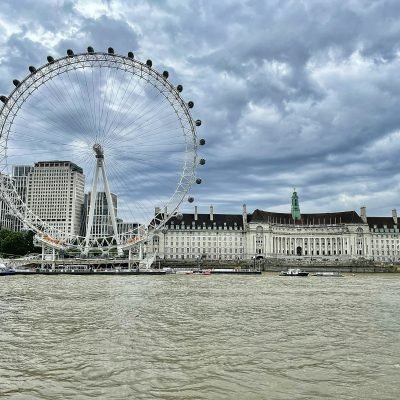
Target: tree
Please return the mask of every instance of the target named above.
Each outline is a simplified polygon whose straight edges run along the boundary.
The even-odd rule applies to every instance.
[[[33,240],[34,236],[34,232],[30,231],[16,232],[4,229],[0,231],[0,252],[7,255],[13,255],[22,256],[28,253],[33,252],[34,248]]]

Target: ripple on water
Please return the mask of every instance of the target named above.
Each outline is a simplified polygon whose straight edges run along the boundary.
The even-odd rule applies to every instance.
[[[11,399],[119,399],[124,398],[147,399],[346,399],[395,399],[400,389],[398,381],[400,319],[398,318],[400,277],[396,275],[358,275],[341,279],[287,279],[271,274],[251,277],[222,276],[108,277],[11,277],[0,284],[0,397]]]

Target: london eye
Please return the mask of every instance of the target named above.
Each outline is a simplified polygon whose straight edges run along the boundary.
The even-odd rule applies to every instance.
[[[64,57],[56,58],[48,55],[47,63],[39,67],[29,66],[29,74],[22,80],[14,79],[12,93],[0,97],[0,169],[1,195],[15,217],[22,221],[25,227],[34,231],[37,237],[44,245],[59,249],[75,248],[84,253],[94,249],[107,249],[116,248],[119,252],[143,242],[153,232],[162,228],[171,217],[178,215],[181,202],[194,200],[189,194],[191,186],[202,182],[197,173],[198,166],[206,162],[198,156],[198,149],[206,140],[197,138],[196,129],[202,122],[192,117],[194,101],[183,101],[183,85],[172,85],[168,71],[159,72],[154,68],[151,60],[139,61],[131,51],[126,56],[115,54],[113,47],[101,53],[88,46],[87,52],[76,54],[70,49]],[[12,170],[14,165],[34,165],[37,161],[68,160],[81,169],[84,181],[85,201],[83,201],[79,227],[65,229],[53,219],[30,205],[12,178]],[[97,230],[99,201],[104,198],[107,230]],[[51,199],[41,199],[42,203],[51,202]]]

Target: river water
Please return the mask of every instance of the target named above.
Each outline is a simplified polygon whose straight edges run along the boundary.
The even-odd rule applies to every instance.
[[[227,399],[249,400],[263,399],[398,399],[400,395],[400,274],[369,274],[347,275],[342,278],[311,277],[303,278],[280,277],[273,273],[266,273],[261,276],[233,276],[229,275],[193,276],[180,275],[158,276],[12,276],[0,278],[0,399],[39,399]]]

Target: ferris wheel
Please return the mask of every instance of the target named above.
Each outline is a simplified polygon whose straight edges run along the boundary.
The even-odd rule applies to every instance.
[[[198,147],[205,144],[205,140],[197,138],[196,129],[202,122],[192,117],[191,110],[194,106],[192,100],[186,103],[181,96],[183,85],[174,86],[169,80],[168,70],[160,73],[153,68],[151,59],[144,62],[137,60],[131,51],[125,57],[115,53],[112,47],[106,52],[97,52],[89,46],[86,53],[77,54],[68,49],[66,57],[54,58],[48,55],[46,64],[37,68],[30,66],[26,79],[12,81],[15,87],[9,96],[0,96],[0,170],[1,196],[8,205],[12,214],[35,232],[38,239],[45,245],[57,249],[76,248],[86,253],[93,249],[130,248],[147,239],[149,234],[162,228],[171,217],[180,215],[178,210],[183,201],[194,202],[189,192],[194,183],[199,184],[203,181],[197,174],[197,167],[206,161],[198,156]],[[25,166],[26,176],[16,176],[17,166]]]

